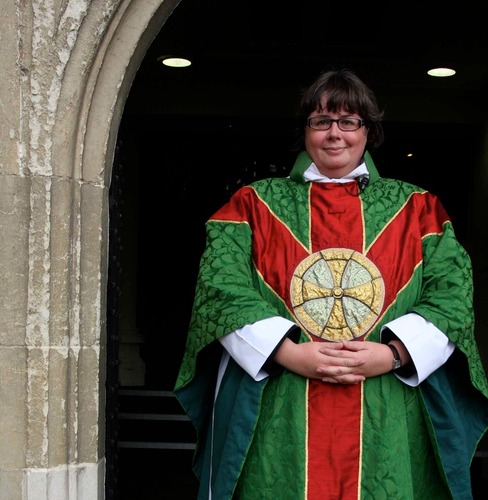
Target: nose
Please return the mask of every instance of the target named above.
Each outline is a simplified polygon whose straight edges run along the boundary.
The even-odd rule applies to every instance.
[[[340,129],[338,124],[339,123],[335,121],[333,122],[332,122],[331,126],[328,130],[329,134],[335,134],[340,133]]]

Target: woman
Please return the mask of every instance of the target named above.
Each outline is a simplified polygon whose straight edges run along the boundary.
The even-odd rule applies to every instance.
[[[382,116],[373,93],[352,71],[342,70],[323,73],[303,94],[301,109],[304,145],[288,178],[263,179],[240,189],[207,222],[207,243],[201,262],[185,355],[174,392],[193,422],[199,439],[193,467],[200,481],[199,498],[346,500],[358,498],[419,499],[471,498],[470,462],[488,423],[488,386],[473,334],[472,278],[470,257],[456,239],[450,219],[437,197],[409,183],[380,177],[369,153],[383,143]]]

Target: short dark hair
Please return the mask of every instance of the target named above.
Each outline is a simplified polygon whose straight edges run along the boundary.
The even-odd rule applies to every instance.
[[[298,121],[297,134],[298,134],[297,147],[304,149],[304,131],[309,115],[313,112],[321,109],[320,103],[323,95],[327,93],[327,110],[334,112],[345,110],[350,113],[357,113],[366,123],[368,129],[367,148],[371,150],[377,149],[384,141],[384,133],[382,125],[383,113],[379,108],[375,94],[352,70],[345,68],[335,70],[331,70],[324,72],[303,92],[297,117]]]

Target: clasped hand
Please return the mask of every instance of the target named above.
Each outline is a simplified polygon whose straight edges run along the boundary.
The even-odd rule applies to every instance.
[[[344,341],[335,343],[329,342],[308,342],[297,345],[287,338],[276,354],[275,361],[291,371],[308,378],[317,379],[330,383],[341,384],[356,384],[368,378],[386,373],[392,369],[392,355],[388,346],[377,342],[363,341]]]

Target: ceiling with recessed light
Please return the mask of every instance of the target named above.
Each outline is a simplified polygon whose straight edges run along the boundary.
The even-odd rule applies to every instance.
[[[350,3],[307,0],[286,2],[274,0],[237,2],[226,0],[181,0],[150,47],[138,73],[128,104],[129,113],[136,110],[154,113],[175,113],[268,115],[293,113],[298,94],[320,71],[333,67],[351,67],[373,88],[386,112],[385,120],[407,121],[450,122],[483,122],[488,106],[488,30],[486,24],[488,11],[486,2],[457,2],[452,5],[442,2],[423,2],[406,4],[371,2]],[[186,68],[167,68],[157,59],[165,55],[191,57],[192,65]],[[434,65],[453,67],[457,72],[453,77],[433,78],[426,73]]]

